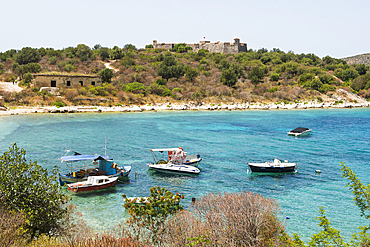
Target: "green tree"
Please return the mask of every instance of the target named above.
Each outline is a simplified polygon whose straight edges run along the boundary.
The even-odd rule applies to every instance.
[[[149,44],[145,46],[145,50],[146,49],[154,48],[152,44]]]
[[[41,59],[41,57],[37,49],[34,49],[30,47],[24,47],[23,49],[18,52],[15,59],[17,63],[21,65],[31,63],[38,63]]]
[[[320,80],[319,78],[317,78],[313,79],[310,83],[306,84],[307,85],[311,88],[317,90],[321,89],[320,88],[323,84]]]
[[[193,81],[193,79],[197,77],[199,74],[199,72],[195,69],[191,67],[188,67],[186,71],[186,76],[185,78],[189,81]]]
[[[28,86],[29,86],[29,85],[33,78],[32,74],[28,72],[29,73],[24,74],[23,77],[23,83]]]
[[[359,91],[363,89],[369,89],[370,87],[370,74],[366,74],[361,76],[360,76],[353,80],[352,81],[350,85],[352,89],[356,90],[354,91]]]
[[[105,47],[101,47],[98,51],[99,56],[100,56],[103,61],[108,59],[110,56],[110,52],[109,48]]]
[[[118,46],[114,46],[112,50],[110,52],[110,59],[114,60],[117,59],[121,59],[124,55],[123,51]]]
[[[162,233],[165,229],[163,227],[166,221],[170,216],[183,209],[179,202],[185,197],[176,193],[176,195],[164,188],[156,187],[151,187],[150,190],[150,195],[147,199],[143,198],[137,199],[128,199],[124,194],[125,201],[124,206],[127,210],[130,215],[130,218],[127,222],[128,225],[132,227],[136,234],[141,237],[143,232],[141,230],[144,228],[148,233],[149,237],[153,243],[158,244],[158,240],[157,235]]]
[[[358,72],[356,70],[349,68],[350,69],[346,69],[341,72],[336,74],[336,76],[343,80],[344,81],[349,81],[354,79],[359,76]]]
[[[359,73],[357,74],[362,75],[366,74],[367,70],[366,66],[364,65],[366,64],[358,64],[355,66],[355,70]]]
[[[76,56],[80,58],[81,61],[86,61],[93,55],[93,51],[88,46],[83,44],[79,44],[77,47],[76,54]]]
[[[251,71],[248,74],[247,78],[252,80],[253,85],[254,84],[258,84],[264,77],[268,72],[268,68],[265,66],[255,66],[257,67],[253,67]]]
[[[185,74],[185,67],[182,63],[178,63],[174,56],[169,55],[165,55],[163,61],[160,65],[157,71],[157,74],[163,78],[168,80],[170,78],[179,78]]]
[[[99,50],[103,47],[99,44],[96,44],[93,46],[93,50]]]
[[[107,82],[110,83],[113,76],[113,72],[112,70],[108,68],[105,68],[99,72],[99,74],[101,77],[103,82]]]
[[[125,44],[123,48],[126,50],[136,50],[136,49],[135,45],[129,44]]]
[[[27,64],[26,64],[22,66],[21,67],[21,73],[22,75],[26,73],[37,73],[41,71],[41,65],[37,63],[29,63]]]
[[[223,84],[229,86],[229,87],[233,87],[236,83],[238,79],[237,74],[236,74],[234,69],[230,68],[228,69],[223,70],[221,75],[220,80]]]
[[[4,152],[0,159],[0,200],[3,205],[10,209],[23,213],[26,217],[26,222],[28,222],[24,227],[30,235],[32,240],[36,236],[43,234],[50,235],[58,234],[63,227],[65,217],[68,211],[64,205],[70,200],[62,191],[62,189],[56,181],[58,177],[58,171],[56,167],[50,171],[38,165],[36,161],[32,162],[26,160],[26,150],[18,148],[15,143],[10,147],[8,152]]]

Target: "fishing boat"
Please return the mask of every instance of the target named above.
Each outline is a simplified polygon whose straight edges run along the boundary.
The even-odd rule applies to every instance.
[[[68,184],[67,186],[68,190],[72,191],[73,192],[80,192],[95,191],[105,189],[111,187],[115,185],[118,179],[118,177],[98,176],[89,176],[86,181]]]
[[[286,160],[283,162],[275,157],[274,161],[269,161],[262,163],[247,163],[252,172],[256,172],[275,173],[281,173],[294,172],[297,167],[296,163],[290,163]]]
[[[101,176],[116,177],[120,180],[124,180],[129,174],[131,170],[132,166],[118,166],[112,159],[107,156],[94,154],[95,155],[82,155],[79,153],[75,152],[75,155],[65,156],[60,157],[61,163],[65,162],[70,171],[69,173],[59,176],[60,185],[64,185],[66,184],[86,181],[89,177],[94,176]]]
[[[307,136],[311,133],[312,129],[310,129],[303,127],[299,127],[295,129],[288,132],[287,134],[291,136],[301,136],[299,137]]]
[[[154,160],[154,164],[168,164],[166,163],[175,164],[180,164],[193,166],[196,168],[203,159],[199,157],[201,156],[199,154],[189,155],[185,152],[184,152],[183,148],[179,147],[180,148],[171,148],[151,149],[150,151],[152,155]]]

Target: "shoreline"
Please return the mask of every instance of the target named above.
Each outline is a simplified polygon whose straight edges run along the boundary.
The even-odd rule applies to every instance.
[[[78,113],[101,112],[133,112],[154,111],[152,112],[160,111],[183,110],[211,110],[209,111],[218,110],[280,110],[278,109],[287,110],[301,109],[340,108],[357,108],[370,107],[370,102],[362,103],[347,103],[347,102],[336,104],[332,102],[318,103],[311,102],[305,103],[280,104],[268,103],[248,103],[226,104],[227,103],[215,104],[209,103],[201,105],[191,102],[187,104],[160,103],[141,105],[117,106],[108,107],[100,106],[66,106],[57,108],[56,106],[42,107],[35,107],[19,106],[15,108],[10,108],[0,107],[0,116],[28,114],[43,113]]]

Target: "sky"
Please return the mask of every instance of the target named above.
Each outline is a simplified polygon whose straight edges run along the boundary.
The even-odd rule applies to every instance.
[[[276,48],[286,52],[292,51],[296,54],[313,53],[321,58],[327,55],[338,58],[370,53],[370,0],[364,0],[242,0],[189,0],[185,1],[171,0],[137,0],[133,1],[119,0],[107,0],[103,1],[91,0],[0,0],[1,25],[0,30],[0,53],[12,49],[50,47],[58,49],[85,44],[92,47],[96,44],[111,48],[116,45],[122,47],[126,44],[132,44],[141,49],[156,40],[160,43],[196,43],[202,40],[228,42],[232,42],[234,38],[239,38],[241,43],[247,43],[248,49],[257,50],[261,48],[271,49]]]

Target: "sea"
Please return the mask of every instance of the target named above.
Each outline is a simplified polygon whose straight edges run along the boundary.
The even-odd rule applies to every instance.
[[[340,165],[342,161],[353,170],[366,185],[370,182],[370,108],[349,109],[261,110],[224,111],[174,111],[127,113],[93,113],[16,115],[0,117],[0,155],[14,143],[27,151],[26,158],[50,170],[57,165],[61,173],[69,173],[69,168],[57,158],[65,155],[67,148],[83,154],[106,154],[119,165],[132,165],[132,171],[126,181],[119,183],[113,188],[98,192],[79,194],[73,194],[65,189],[89,226],[96,231],[116,229],[128,219],[128,215],[123,206],[124,202],[123,194],[131,197],[148,196],[150,187],[159,186],[184,195],[183,205],[188,208],[193,197],[197,200],[209,193],[227,193],[250,191],[278,201],[281,210],[279,216],[284,223],[289,234],[298,233],[306,243],[313,234],[321,230],[318,226],[319,207],[324,207],[327,216],[334,228],[338,229],[348,241],[353,233],[358,232],[357,227],[368,223],[360,214],[359,209],[355,206],[351,192],[346,185],[348,181],[341,176]],[[181,147],[189,154],[199,154],[203,159],[199,166],[201,173],[197,176],[176,176],[162,175],[148,170],[147,164],[154,161],[149,149]],[[247,163],[271,161],[275,158],[297,163],[299,168],[296,173],[286,174],[259,174],[250,172]],[[312,134],[307,137],[288,137],[287,132],[297,127],[306,127],[312,129]]]

